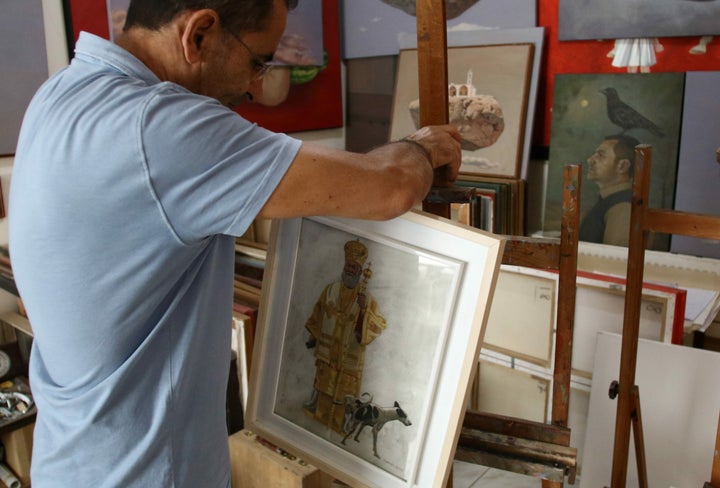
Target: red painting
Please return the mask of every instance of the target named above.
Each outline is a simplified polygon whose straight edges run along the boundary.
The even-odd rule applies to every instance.
[[[339,40],[339,15],[338,2],[334,0],[323,0],[323,28],[324,46],[328,56],[328,65],[310,82],[291,85],[286,101],[275,107],[268,107],[257,104],[246,104],[237,109],[238,113],[261,126],[277,132],[292,132],[330,128],[343,126],[340,47]],[[73,28],[76,40],[81,29],[105,38],[109,38],[108,18],[105,0],[70,0]]]
[[[618,73],[627,73],[627,68],[612,66],[612,57],[608,57],[614,46],[614,40],[558,41],[558,22],[559,0],[545,0],[539,2],[538,21],[539,25],[545,27],[544,60],[539,83],[538,107],[534,132],[534,144],[549,146],[550,137],[552,98],[555,74]],[[693,37],[664,37],[658,39],[662,50],[656,50],[656,64],[649,68],[651,72],[678,72],[720,70],[720,38],[704,39]],[[694,47],[697,54],[690,53]],[[630,38],[632,33],[627,33]]]
[[[328,64],[311,82],[291,85],[287,98],[283,103],[275,107],[268,107],[257,104],[245,104],[236,110],[247,119],[276,132],[292,132],[340,127],[343,123],[342,114],[342,95],[339,32],[340,19],[337,0],[323,0],[323,27],[324,47],[327,52]]]

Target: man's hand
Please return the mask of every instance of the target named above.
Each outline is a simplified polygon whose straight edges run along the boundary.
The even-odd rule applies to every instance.
[[[447,177],[450,182],[455,181],[458,175],[461,162],[461,137],[456,127],[452,125],[429,126],[423,127],[413,134],[404,139],[416,142],[424,148],[429,156],[430,162],[433,169],[444,166],[447,168]]]

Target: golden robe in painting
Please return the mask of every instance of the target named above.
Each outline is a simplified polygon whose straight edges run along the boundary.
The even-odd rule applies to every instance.
[[[327,286],[316,303],[312,313],[305,326],[315,340],[316,375],[314,385],[317,395],[317,400],[314,411],[306,409],[313,417],[342,435],[345,395],[359,396],[361,386],[366,346],[379,336],[386,327],[386,320],[379,314],[377,302],[370,295],[366,295],[366,306],[362,314],[358,298],[358,288],[350,289],[337,282]]]

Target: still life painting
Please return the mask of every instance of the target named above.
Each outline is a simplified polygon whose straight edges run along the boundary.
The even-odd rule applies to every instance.
[[[520,174],[528,97],[534,45],[530,44],[506,44],[469,47],[448,47],[448,98],[449,122],[459,128],[462,138],[462,163],[460,171],[469,174],[513,177],[517,178]],[[418,58],[416,49],[407,49],[400,52],[393,105],[390,140],[397,140],[410,134],[419,128],[419,115]]]

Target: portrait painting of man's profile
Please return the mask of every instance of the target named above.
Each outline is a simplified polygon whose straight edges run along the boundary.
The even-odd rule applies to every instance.
[[[652,172],[649,205],[656,208],[672,208],[674,201],[685,73],[654,73],[650,74],[620,74],[556,75],[555,84],[547,183],[543,222],[543,234],[553,236],[560,230],[562,167],[567,164],[578,163],[582,166],[581,211],[580,240],[627,247],[629,232],[630,200],[634,166],[634,148],[639,144],[649,144],[652,148]],[[652,249],[667,250],[669,245],[668,236],[656,235],[651,243]]]

